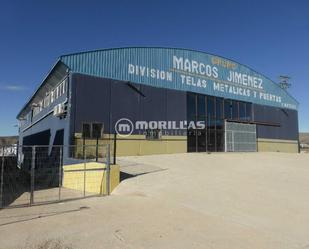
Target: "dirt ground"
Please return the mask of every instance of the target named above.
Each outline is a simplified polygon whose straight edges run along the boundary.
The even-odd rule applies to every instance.
[[[0,210],[0,248],[38,248],[37,244],[52,240],[60,243],[65,248],[115,248],[128,249],[151,248],[217,248],[222,249],[229,248],[251,248],[309,249],[309,154],[259,153],[216,153],[210,154],[202,153],[135,157],[126,157],[119,160],[126,168],[126,173],[134,172],[136,176],[123,181],[109,197],[89,198],[76,201],[22,208]]]

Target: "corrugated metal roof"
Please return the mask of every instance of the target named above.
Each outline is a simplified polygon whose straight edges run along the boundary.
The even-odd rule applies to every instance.
[[[223,57],[195,50],[176,48],[152,47],[126,47],[122,48],[114,48],[80,52],[66,55],[62,55],[29,100],[24,106],[17,116],[17,118],[26,111],[29,105],[40,93],[42,87],[60,80],[57,74],[61,77],[69,70],[72,72],[119,80],[127,81],[159,87],[202,93],[226,98],[237,99],[260,104],[297,109],[298,103],[288,92],[282,89],[274,82],[270,79],[247,66]],[[282,103],[267,101],[251,96],[240,96],[236,94],[229,93],[213,90],[213,84],[216,83],[228,84],[237,88],[237,85],[227,82],[227,78],[230,70],[221,65],[212,63],[214,58],[236,65],[235,72],[263,79],[263,90],[243,87],[252,91],[257,90],[257,93],[263,92],[268,94],[277,95],[282,98]],[[218,78],[192,73],[185,70],[179,71],[175,70],[173,63],[173,56],[186,59],[214,67],[218,68]],[[203,79],[207,81],[207,87],[199,87],[192,85],[184,84],[183,79],[180,75],[191,78],[195,81]],[[133,65],[134,72],[129,72],[129,65]],[[171,80],[165,78],[171,74]],[[154,77],[150,76],[155,69]],[[144,75],[148,68],[148,75]]]
[[[298,106],[298,102],[277,84],[265,76],[244,65],[222,57],[199,51],[175,48],[147,47],[129,47],[127,48],[120,48],[96,50],[65,55],[60,57],[60,60],[68,66],[72,72],[120,80],[127,81],[159,87],[195,92],[233,99],[238,99],[259,104],[296,109]],[[173,63],[173,56],[187,60],[191,63],[197,63],[217,68],[218,76],[214,75],[208,75],[188,70],[175,70]],[[229,78],[230,70],[242,75],[259,78],[263,81],[263,89],[241,85],[227,80]],[[198,80],[206,80],[207,87],[197,87]],[[239,86],[243,91],[249,90],[251,94],[240,94]],[[224,90],[226,85],[231,86],[234,90]],[[215,89],[214,84],[221,86],[222,90]],[[229,68],[225,65],[232,65],[236,68]],[[162,77],[157,77],[157,74],[162,74]],[[183,77],[187,77],[185,84]],[[167,75],[171,76],[168,81]],[[152,70],[154,75],[152,76]]]

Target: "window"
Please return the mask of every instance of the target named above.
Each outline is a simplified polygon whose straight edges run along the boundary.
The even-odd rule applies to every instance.
[[[62,84],[63,86],[63,94],[65,94],[67,90],[67,79],[65,79]]]
[[[241,121],[245,121],[247,120],[246,115],[246,103],[242,102],[239,102],[239,118]]]
[[[90,138],[91,136],[91,127],[89,123],[84,123],[82,126],[82,137],[85,138]]]
[[[59,91],[60,86],[57,86],[55,90],[55,99],[56,99],[60,96]]]
[[[223,117],[223,99],[217,97],[216,100],[216,118],[218,119],[222,119]]]
[[[39,112],[39,108],[40,107],[37,106],[33,107],[32,113],[32,117],[35,117]]]
[[[92,138],[97,138],[95,139],[101,138],[102,134],[102,123],[92,123]]]
[[[232,108],[231,100],[224,100],[224,111],[225,119],[231,119],[232,117],[232,111],[231,106]]]
[[[250,103],[246,103],[246,117],[247,121],[252,121],[253,117],[252,112],[252,104]]]
[[[215,130],[216,126],[216,119],[214,118],[207,118],[207,128],[211,130]]]
[[[60,95],[61,97],[64,93],[64,80],[60,85]]]
[[[53,103],[55,99],[55,92],[56,91],[52,90],[50,96],[50,103]]]
[[[196,95],[194,94],[189,93],[188,95],[187,93],[187,115],[188,121],[191,120],[195,120],[196,112]]]
[[[146,132],[146,140],[160,140],[162,135],[162,134],[161,130],[157,129],[147,129]]]
[[[215,115],[215,101],[214,97],[208,96],[207,99],[207,112],[208,118],[210,117],[214,117]]]
[[[187,122],[196,121],[196,111],[197,95],[192,93],[187,93]],[[195,152],[197,144],[195,143],[197,142],[196,131],[192,127],[188,127],[187,134],[187,146],[188,152]],[[146,133],[146,137],[147,139],[147,135]]]
[[[82,137],[90,139],[90,138],[97,139],[102,137],[103,128],[103,124],[101,123],[83,123],[82,128]]]
[[[234,120],[238,120],[239,118],[238,106],[238,102],[234,100],[232,102],[232,119]]]
[[[222,131],[218,131],[217,129],[216,134],[216,151],[224,151],[224,132]]]
[[[197,105],[197,112],[198,112],[197,114],[200,118],[203,117],[205,118],[206,115],[205,110],[205,96],[203,95],[198,95],[197,102],[198,100]]]
[[[44,103],[43,104],[44,108],[48,107],[50,103],[50,93],[47,93],[44,99]]]
[[[215,151],[216,149],[216,132],[213,130],[208,130],[207,141],[207,151]]]

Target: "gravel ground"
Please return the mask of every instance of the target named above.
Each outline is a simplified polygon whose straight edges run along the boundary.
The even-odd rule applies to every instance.
[[[38,248],[47,241],[54,241],[63,248],[119,248],[123,249],[154,248],[223,248],[251,248],[309,249],[309,154],[259,153],[216,153],[210,154],[202,153],[194,154],[163,155],[121,158],[127,168],[138,165],[138,169],[133,170],[136,176],[123,181],[109,197],[91,198],[76,201],[22,208],[0,210],[0,248]]]

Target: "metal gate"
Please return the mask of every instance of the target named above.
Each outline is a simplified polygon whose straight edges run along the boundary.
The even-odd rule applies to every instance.
[[[225,121],[225,151],[228,152],[256,152],[257,150],[256,126],[255,124],[250,124],[240,123]]]

